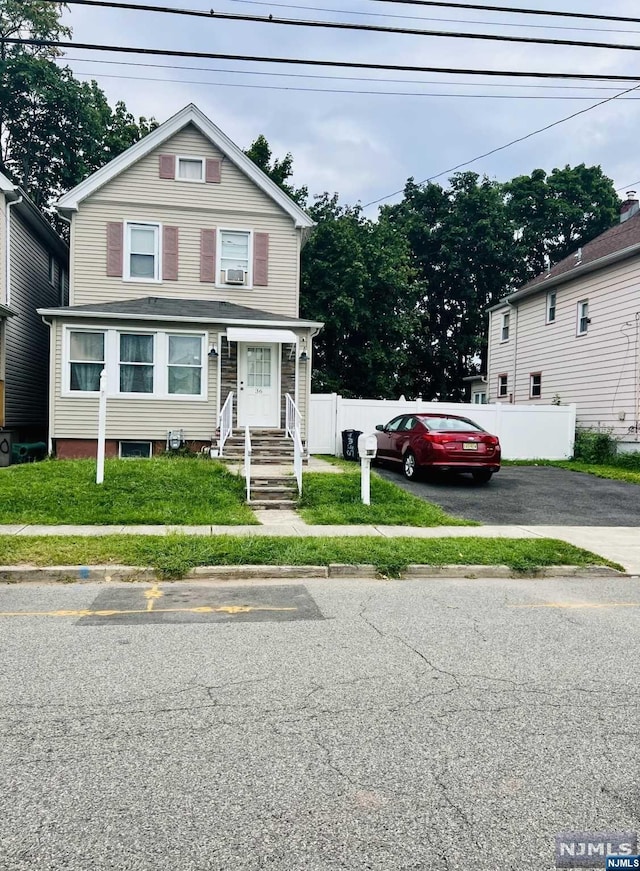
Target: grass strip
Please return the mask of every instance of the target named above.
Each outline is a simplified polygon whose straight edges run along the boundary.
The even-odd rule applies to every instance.
[[[550,565],[604,565],[619,569],[618,565],[587,551],[554,539],[490,539],[474,537],[436,539],[353,537],[304,538],[247,536],[138,536],[111,535],[88,538],[53,536],[32,537],[0,536],[0,565],[75,565],[118,564],[153,567],[162,578],[178,578],[194,567],[205,565],[286,565],[373,564],[382,573],[394,577],[409,564],[433,565],[466,564],[489,565],[506,565],[523,572]]]
[[[392,483],[381,478],[375,473],[371,475],[371,506],[362,505],[359,472],[345,471],[345,474],[308,473],[304,475],[302,499],[298,511],[307,523],[319,525],[370,524],[398,525],[422,527],[480,525],[475,522],[450,516],[439,507],[416,497]]]
[[[0,524],[86,524],[115,525],[119,524],[234,525],[257,524],[256,518],[244,503],[244,482],[220,463],[196,458],[156,458],[137,460],[106,460],[104,484],[95,484],[96,464],[94,460],[48,460],[38,463],[11,466],[0,471]]]

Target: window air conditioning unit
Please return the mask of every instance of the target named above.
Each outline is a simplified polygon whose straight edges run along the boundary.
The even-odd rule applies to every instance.
[[[228,284],[245,284],[245,272],[243,269],[239,269],[225,269],[225,282]]]

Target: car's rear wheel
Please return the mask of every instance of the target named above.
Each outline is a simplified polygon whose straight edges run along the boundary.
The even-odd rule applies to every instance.
[[[404,454],[402,467],[404,476],[409,480],[417,478],[418,468],[415,455],[410,449]]]
[[[474,481],[479,484],[484,484],[489,482],[492,476],[493,472],[490,470],[483,469],[481,470],[473,471],[472,476]]]

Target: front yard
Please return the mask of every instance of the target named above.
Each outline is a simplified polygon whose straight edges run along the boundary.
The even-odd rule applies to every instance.
[[[221,464],[197,458],[155,458],[151,460],[106,460],[104,484],[95,485],[96,463],[91,460],[48,460],[38,463],[11,466],[0,471],[0,524],[149,525],[244,525],[257,523],[254,514],[244,503],[244,481],[229,473]]]

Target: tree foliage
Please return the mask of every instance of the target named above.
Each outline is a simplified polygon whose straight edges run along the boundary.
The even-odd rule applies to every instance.
[[[42,39],[56,39],[71,32],[60,23],[62,5],[36,0],[0,0],[0,169],[23,187],[38,206],[50,213],[52,201],[158,126],[153,119],[135,119],[120,101],[112,111],[103,92],[95,82],[81,82],[75,79],[69,67],[61,67],[55,61],[56,49],[8,44],[2,38],[18,35]]]
[[[245,152],[250,159],[301,207],[305,208],[308,195],[307,187],[296,188],[287,181],[291,177],[293,170],[293,156],[288,152],[282,160],[273,157],[270,146],[264,135],[260,134]]]
[[[388,220],[372,221],[363,217],[359,207],[339,207],[336,196],[324,194],[309,211],[318,224],[302,253],[301,312],[303,317],[325,322],[325,327],[315,341],[314,368],[314,389],[327,392],[338,391],[345,395],[390,399],[407,388],[408,355],[412,335],[418,324],[416,303],[420,294],[420,283],[414,280],[407,240]]]

